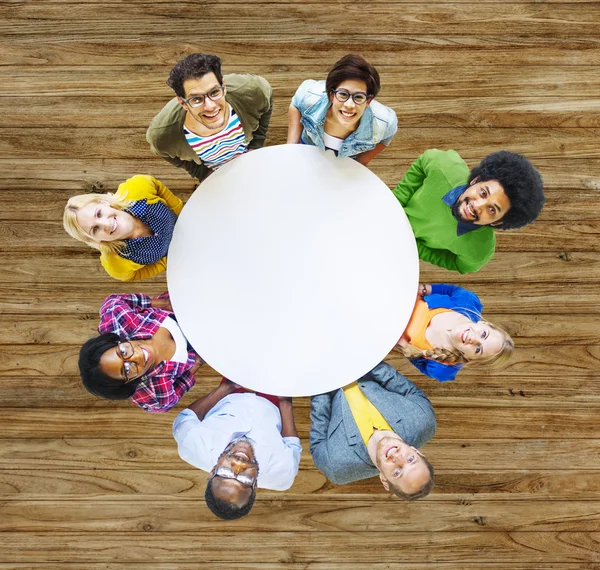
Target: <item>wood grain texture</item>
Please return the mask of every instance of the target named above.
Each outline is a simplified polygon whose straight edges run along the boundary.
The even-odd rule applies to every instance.
[[[350,558],[356,563],[366,564],[387,562],[401,558],[406,563],[418,561],[472,562],[495,560],[507,564],[525,562],[543,564],[547,562],[600,562],[598,536],[597,532],[480,532],[474,531],[439,533],[416,532],[394,533],[354,532],[349,542],[347,533],[326,531],[311,533],[263,532],[257,531],[243,533],[245,538],[264,562],[286,566],[288,562],[325,563],[332,559]],[[104,532],[92,533],[18,533],[8,532],[0,534],[0,547],[5,553],[6,562],[47,562],[49,558],[74,563],[84,563],[90,560],[133,562],[150,559],[154,562],[205,563],[213,562],[236,564],[240,556],[247,555],[248,547],[244,542],[231,539],[239,520],[228,524],[228,531],[216,530],[200,533],[154,533],[150,530],[125,534]],[[381,550],[382,539],[387,546]]]
[[[600,144],[600,40],[600,3],[591,0],[435,1],[241,0],[191,2],[98,0],[7,0],[0,4],[0,172],[0,289],[0,570],[470,570],[600,570],[600,441],[597,428],[600,408]],[[426,148],[456,149],[471,167],[501,147],[526,154],[543,175],[547,202],[537,223],[521,231],[498,232],[495,258],[477,274],[459,275],[422,263],[420,281],[457,283],[475,291],[484,301],[486,318],[505,326],[516,339],[516,355],[503,370],[463,369],[456,382],[441,384],[422,376],[402,357],[392,352],[386,360],[425,390],[437,411],[438,433],[423,449],[437,471],[434,493],[418,503],[404,503],[386,493],[377,477],[337,487],[315,468],[309,452],[309,398],[295,399],[296,416],[304,450],[295,484],[287,494],[260,490],[250,516],[229,523],[211,516],[203,502],[206,474],[180,460],[170,429],[177,412],[215,386],[221,376],[207,365],[198,372],[196,385],[171,413],[147,415],[128,403],[100,400],[84,391],[76,369],[79,345],[96,331],[98,305],[109,293],[142,291],[154,295],[167,289],[165,274],[136,285],[112,281],[102,269],[96,252],[67,238],[60,221],[66,199],[79,193],[112,191],[132,174],[152,174],[187,201],[197,182],[150,153],[144,135],[149,121],[173,95],[164,82],[175,61],[196,50],[220,54],[225,73],[255,73],[266,77],[274,88],[275,104],[267,144],[285,142],[289,101],[304,78],[322,79],[342,54],[359,51],[378,67],[383,86],[377,100],[397,111],[399,130],[391,146],[368,166],[392,189]]]

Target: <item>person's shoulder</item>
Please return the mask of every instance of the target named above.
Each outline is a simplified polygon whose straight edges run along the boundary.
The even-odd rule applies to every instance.
[[[296,91],[293,100],[294,105],[298,107],[301,111],[305,108],[313,104],[321,99],[326,95],[325,88],[325,81],[323,80],[316,81],[316,80],[310,79],[303,81]]]
[[[266,79],[260,76],[252,74],[228,74],[223,76],[225,83],[227,93],[241,95],[259,93],[267,97],[270,97],[272,93],[272,88]]]
[[[169,101],[157,115],[152,120],[147,132],[147,141],[156,148],[160,148],[161,143],[170,139],[174,133],[180,134],[181,133],[186,111],[181,106],[176,97]]]
[[[136,201],[156,194],[156,188],[153,177],[147,175],[136,174],[119,185],[116,194],[126,200]]]
[[[422,154],[420,158],[421,163],[426,172],[429,183],[430,189],[435,188],[436,192],[444,194],[451,189],[457,186],[467,183],[470,171],[467,165],[457,152],[453,150],[444,151],[436,149],[429,149]]]
[[[390,125],[397,124],[397,117],[395,111],[391,108],[384,105],[376,100],[373,100],[369,106],[371,110],[374,120],[378,122],[382,123],[386,125]]]

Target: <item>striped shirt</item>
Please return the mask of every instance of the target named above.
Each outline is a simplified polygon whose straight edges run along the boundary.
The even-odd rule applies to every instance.
[[[202,162],[209,168],[214,169],[231,160],[237,156],[246,152],[247,148],[243,129],[238,116],[229,104],[230,114],[229,121],[225,128],[218,133],[208,137],[202,137],[195,134],[190,131],[184,126],[184,132],[187,142],[194,150]]]

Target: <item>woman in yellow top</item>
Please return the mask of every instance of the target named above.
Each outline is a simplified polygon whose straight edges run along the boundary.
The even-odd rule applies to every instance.
[[[157,179],[144,175],[136,175],[119,185],[116,193],[79,195],[69,199],[65,208],[63,220],[65,230],[74,238],[100,251],[100,260],[107,273],[118,280],[131,281],[152,277],[166,269],[166,256],[176,220],[183,206],[182,201]]]
[[[477,295],[469,290],[450,284],[420,284],[417,301],[408,325],[397,345],[397,349],[401,352],[424,374],[441,382],[453,380],[463,365],[497,366],[509,359],[513,353],[514,343],[508,333],[499,327],[482,319],[481,312],[483,307]]]

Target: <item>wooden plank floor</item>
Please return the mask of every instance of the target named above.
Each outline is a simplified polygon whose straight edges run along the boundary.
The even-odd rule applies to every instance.
[[[158,0],[6,0],[0,3],[0,246],[2,250],[0,356],[0,570],[174,570],[179,569],[390,570],[569,570],[600,569],[600,3],[592,1],[404,0],[375,2],[326,0],[207,0],[203,2]],[[203,368],[197,386],[172,413],[147,415],[127,404],[96,400],[82,389],[76,366],[79,345],[95,332],[98,305],[109,292],[142,290],[155,295],[165,289],[164,275],[133,286],[112,281],[101,268],[96,253],[69,238],[62,229],[61,214],[68,196],[97,189],[111,190],[134,173],[151,173],[187,200],[195,186],[191,178],[150,154],[144,135],[147,124],[172,95],[164,82],[174,62],[194,50],[220,54],[226,72],[251,72],[265,76],[275,88],[275,106],[267,144],[285,142],[288,101],[303,78],[324,78],[330,65],[346,52],[361,51],[381,72],[383,88],[378,99],[396,110],[400,129],[390,148],[372,163],[373,170],[391,187],[425,148],[456,148],[472,166],[488,153],[503,148],[527,154],[544,175],[548,202],[538,223],[524,230],[498,234],[497,257],[480,272],[462,277],[422,263],[422,280],[462,283],[482,296],[489,318],[504,325],[516,339],[516,355],[506,369],[491,373],[465,371],[453,385],[438,384],[419,375],[396,354],[388,360],[427,391],[438,413],[439,433],[424,449],[437,470],[437,487],[430,497],[411,505],[387,496],[376,479],[337,487],[316,470],[308,453],[309,399],[296,401],[297,423],[305,449],[296,483],[288,493],[260,492],[252,514],[235,522],[218,521],[203,505],[205,475],[180,460],[169,428],[178,410],[216,385],[219,376]]]

